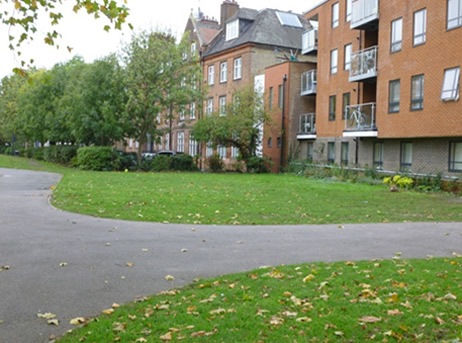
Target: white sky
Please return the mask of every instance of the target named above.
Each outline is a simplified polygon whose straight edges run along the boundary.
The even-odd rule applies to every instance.
[[[74,14],[71,9],[75,0],[64,0],[62,11],[64,17],[59,25],[54,29],[63,35],[59,43],[60,49],[46,45],[43,41],[47,21],[45,16],[38,23],[38,28],[43,35],[37,34],[33,43],[21,45],[22,57],[27,61],[34,58],[36,67],[51,68],[55,63],[67,61],[75,55],[81,55],[88,63],[97,58],[103,57],[112,52],[119,52],[123,41],[129,41],[132,32],[126,26],[123,31],[115,30],[106,32],[102,29],[108,22],[103,18],[96,20],[85,13]],[[166,28],[180,36],[183,32],[192,8],[196,11],[199,5],[204,14],[211,17],[219,18],[222,0],[169,0],[165,1],[147,0],[129,0],[127,5],[130,9],[130,15],[128,20],[134,27],[135,32],[146,29]],[[302,13],[313,7],[319,0],[287,0],[283,1],[277,0],[237,0],[240,6],[260,10],[264,8],[271,8]],[[11,73],[12,69],[20,66],[19,61],[8,47],[9,27],[0,24],[0,78]],[[13,6],[11,1],[7,1],[0,6],[0,10]],[[22,32],[13,30],[10,32],[19,36]],[[73,48],[70,54],[67,49],[67,45]]]

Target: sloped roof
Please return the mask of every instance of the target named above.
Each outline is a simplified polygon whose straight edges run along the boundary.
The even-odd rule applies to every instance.
[[[239,46],[248,43],[252,43],[277,47],[297,49],[301,49],[302,41],[302,34],[310,25],[301,14],[295,14],[298,18],[303,27],[301,28],[281,24],[276,12],[291,13],[272,9],[265,9],[260,11],[244,8],[240,8],[236,14],[229,18],[228,23],[239,18],[239,37],[226,42],[225,28],[221,31],[204,56],[207,56]]]
[[[215,25],[208,22],[205,23],[199,20],[197,21],[196,22],[196,27],[198,35],[200,36],[203,43],[204,44],[208,44],[212,39],[217,34],[221,27],[217,24]]]

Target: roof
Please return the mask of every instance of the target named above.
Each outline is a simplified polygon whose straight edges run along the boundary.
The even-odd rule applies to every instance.
[[[212,39],[218,32],[220,30],[220,26],[218,24],[214,25],[207,22],[205,23],[199,20],[197,21],[196,22],[196,26],[197,32],[201,39],[204,44],[208,44]]]
[[[302,15],[273,9],[266,9],[259,11],[253,9],[241,8],[232,17],[227,20],[227,24],[239,18],[239,36],[233,40],[226,41],[226,25],[220,32],[204,56],[208,56],[223,51],[248,43],[252,43],[270,46],[297,49],[301,49],[302,41],[302,33],[311,26]],[[284,13],[297,16],[303,27],[296,27],[282,24],[276,12]]]

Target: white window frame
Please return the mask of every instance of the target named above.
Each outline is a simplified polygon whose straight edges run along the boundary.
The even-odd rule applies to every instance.
[[[192,42],[191,45],[191,56],[194,57],[196,55],[196,51],[197,47],[196,42]]]
[[[190,120],[192,120],[196,119],[196,104],[195,102],[191,102],[190,107]]]
[[[222,116],[226,116],[226,96],[220,96],[219,99],[219,115]]]
[[[213,155],[213,147],[211,142],[208,142],[206,145],[206,157],[209,157]]]
[[[346,8],[345,21],[347,22],[351,22],[352,16],[352,0],[346,0]]]
[[[198,155],[198,142],[192,138],[192,134],[190,132],[189,137],[189,155],[193,156]]]
[[[179,115],[179,121],[184,121],[185,119],[185,109],[183,106],[180,108]]]
[[[239,19],[236,19],[226,24],[226,36],[225,40],[228,41],[233,39],[238,38],[239,34]]]
[[[234,59],[234,80],[237,80],[242,78],[242,57],[241,57]]]
[[[447,3],[447,30],[457,28],[462,26],[462,0],[448,0]],[[454,9],[455,10],[451,11],[452,10],[454,5]],[[452,12],[454,11],[455,13]]]
[[[214,85],[214,73],[215,75],[214,69],[214,65],[212,65],[208,67],[208,84],[210,85]]]
[[[209,98],[207,101],[206,114],[210,116],[213,112],[213,98]]]
[[[184,154],[184,132],[178,132],[177,135],[177,152],[183,152]]]
[[[217,148],[217,153],[221,159],[226,159],[227,157],[227,147],[223,145],[218,145]]]
[[[427,12],[426,8],[421,9],[421,10],[414,12],[413,39],[413,46],[423,45],[426,41],[426,22]],[[419,17],[421,17],[420,19],[419,21]]]
[[[338,71],[338,49],[332,49],[330,53],[330,74],[336,74]]]
[[[332,4],[332,28],[335,28],[339,26],[339,2]]]
[[[352,47],[352,43],[345,45],[344,50],[344,69],[345,71],[350,70],[351,66],[351,61]]]
[[[397,19],[392,21],[391,24],[391,41],[390,50],[392,53],[401,51],[402,50],[402,46],[403,24],[403,18],[399,18]]]
[[[441,96],[441,100],[446,101],[457,101],[459,98],[460,73],[460,72],[460,67],[445,69]]]
[[[220,83],[228,82],[227,81],[227,61],[220,63]]]

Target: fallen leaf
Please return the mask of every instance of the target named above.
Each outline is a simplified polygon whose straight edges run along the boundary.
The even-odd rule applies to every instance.
[[[175,278],[171,275],[167,275],[166,277],[165,275],[165,280],[169,281],[173,281]]]
[[[311,318],[307,317],[299,317],[301,318],[297,318],[296,321],[297,322],[311,322],[312,320]]]
[[[309,275],[304,278],[303,277],[303,282],[305,283],[309,281],[310,281],[316,277],[312,274],[309,274]]]
[[[113,309],[120,308],[120,305],[116,303],[113,303],[112,306]]]
[[[51,319],[46,322],[50,325],[53,325],[58,326],[59,324],[59,320],[57,319]]]
[[[445,321],[439,317],[437,317],[439,316],[435,317],[435,322],[439,325],[441,325],[445,323]]]
[[[388,310],[388,315],[393,316],[403,315],[404,313],[400,311],[398,310],[400,309],[395,309],[393,310]]]
[[[380,317],[368,316],[364,316],[357,320],[360,322],[365,323],[374,323],[379,322],[383,319]]]
[[[181,249],[181,252],[186,253],[184,252],[188,252],[188,250],[186,249]]]
[[[221,314],[226,313],[226,310],[222,308],[218,308],[218,309],[210,311],[209,313],[212,315],[217,315]]]
[[[345,334],[341,331],[335,331],[334,334],[338,336],[342,336]]]
[[[78,325],[82,324],[86,322],[86,319],[83,317],[77,317],[75,318],[74,318],[70,320],[70,324],[78,326],[76,325]]]
[[[45,314],[38,313],[37,316],[39,318],[46,319],[50,319],[48,320],[55,318],[56,316],[56,314],[50,313],[43,313]]]
[[[282,315],[285,317],[295,317],[299,314],[296,312],[284,311],[283,313],[282,311]]]
[[[107,315],[111,315],[114,311],[114,309],[112,308],[104,310],[103,309],[102,313]]]
[[[456,300],[457,298],[456,296],[450,293],[446,294],[444,297],[444,299],[449,300]]]
[[[270,322],[270,324],[275,325],[275,326],[283,324],[284,320],[281,318],[276,316],[272,316]]]
[[[171,341],[172,339],[172,334],[173,333],[169,332],[165,334],[161,336],[160,335],[160,339],[163,341]]]
[[[143,248],[142,251],[144,252],[148,252],[149,250],[150,249]]]
[[[126,265],[126,267],[133,267],[134,265],[135,264],[131,262],[127,262]]]
[[[66,262],[63,262],[59,264],[61,267],[64,267],[68,265]]]

